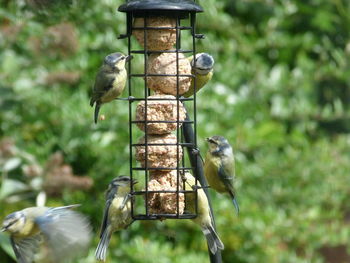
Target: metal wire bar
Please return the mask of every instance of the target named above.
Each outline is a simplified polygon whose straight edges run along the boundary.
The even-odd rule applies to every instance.
[[[180,191],[176,190],[149,190],[148,193],[179,193],[177,192],[182,193],[193,193],[193,191],[191,190],[178,190]],[[144,191],[135,191],[134,194],[137,195],[143,195],[144,193]]]
[[[176,53],[176,50],[148,50],[147,53],[148,55],[151,54],[169,53]],[[130,53],[137,54],[142,54],[145,52],[142,50],[133,50],[129,52],[132,52]],[[179,53],[192,53],[192,50],[181,50],[180,48]]]
[[[192,219],[196,217],[198,215],[192,214],[182,214],[178,216],[175,214],[148,214],[147,216],[139,214],[133,216],[133,219],[138,220],[155,220],[174,219]]]
[[[192,149],[195,148],[195,145],[191,143],[180,142],[179,144],[173,143],[151,143],[146,145],[150,146],[176,146],[178,145],[184,147],[188,147]],[[140,147],[138,146],[144,147],[145,145],[144,143],[133,143],[132,146],[135,147]]]
[[[176,98],[148,98],[148,101],[175,101],[178,99]],[[146,99],[144,98],[138,98],[131,96],[127,97],[129,98],[117,98],[120,100],[138,101],[143,101]],[[189,98],[179,97],[181,98],[177,98],[181,101],[192,101],[193,99],[194,98]]]
[[[150,73],[148,74],[147,75],[147,76],[164,77],[164,76],[167,77],[190,77],[194,78],[195,76],[191,74],[162,74]],[[131,77],[146,77],[145,75],[147,74],[138,73],[140,74],[131,74]]]
[[[176,198],[177,210],[176,208],[177,216],[178,218],[179,216],[179,201],[180,193],[179,195],[180,175],[180,171],[179,167],[180,159],[179,151],[180,149],[179,142],[180,142],[179,129],[180,126],[179,119],[180,114],[179,111],[180,104],[179,106],[180,101],[177,99],[177,119],[176,117],[177,123],[176,135],[177,139],[176,143],[177,145],[177,168],[176,172],[177,174],[176,183],[176,187],[177,193]],[[179,26],[180,20],[178,15],[176,18],[176,27],[175,25],[176,31],[176,82],[176,98],[180,98],[179,97],[179,85],[180,87],[179,78],[179,59],[180,39]]]
[[[134,193],[133,174],[132,164],[133,156],[132,138],[133,130],[132,132],[133,127],[132,122],[132,102],[134,101],[129,100],[129,153],[129,157],[130,163],[129,168],[129,172],[131,180],[130,183],[130,187],[131,195],[134,196],[133,193]],[[130,57],[131,53],[130,54],[131,46],[131,29],[130,29],[132,22],[132,16],[129,12],[126,16],[127,29],[127,33],[128,34],[120,36],[123,37],[127,36],[128,40],[128,54]],[[132,95],[132,91],[131,78],[130,74],[128,74],[128,93],[130,98]],[[128,67],[128,73],[132,72],[132,60],[129,60]],[[131,207],[131,215],[134,215],[134,201],[132,198]]]
[[[183,170],[192,170],[192,167],[149,167],[148,170],[163,170],[161,171],[168,170],[178,170],[176,169]],[[145,169],[141,167],[135,167],[131,169],[136,170],[143,170],[141,171],[145,170]]]
[[[144,128],[145,134],[145,141],[144,139],[145,145],[145,158],[144,162],[145,166],[144,165],[145,177],[145,188],[146,192],[145,197],[145,211],[147,217],[149,213],[148,204],[148,152],[148,145],[147,147],[148,141],[148,112],[148,89],[147,84],[148,78],[147,80],[148,74],[148,60],[147,45],[148,47],[147,39],[147,35],[148,31],[144,29],[144,72],[145,76],[144,81],[145,111],[144,110],[145,130]],[[147,12],[144,18],[144,26],[147,27],[148,14]]]
[[[193,108],[194,114],[193,112],[194,118],[194,140],[193,142],[195,146],[195,149],[197,149],[197,120],[196,118],[197,114],[196,109],[197,111],[196,102],[196,96],[197,80],[196,75],[193,79],[193,85],[194,83],[193,90],[194,88],[193,101]],[[192,37],[192,45],[193,53],[194,69],[196,66],[196,50],[195,31],[196,31],[195,24],[195,17],[196,19],[195,13],[191,13],[190,16],[191,33]],[[195,213],[198,214],[198,194],[196,191],[195,198]],[[193,173],[195,174],[198,164],[197,162],[195,166],[194,164],[194,169]],[[197,178],[195,175],[195,185],[197,186],[198,185]]]
[[[174,143],[149,143],[148,146],[175,146],[178,144]],[[195,148],[195,145],[191,143],[180,142],[179,145],[181,146]],[[143,143],[133,143],[132,146],[145,146],[145,144]]]
[[[187,30],[191,30],[192,28],[187,26],[171,27],[165,27],[163,26],[159,27],[147,26],[141,27],[143,26],[136,26],[138,27],[133,26],[132,29],[133,30],[157,30],[170,29]],[[180,16],[176,16],[177,18]]]
[[[165,121],[147,121],[147,123],[172,123],[177,123],[177,121],[169,121],[163,120]],[[133,123],[146,123],[144,120],[132,120],[134,121],[130,121]],[[179,123],[194,123],[193,121],[189,121],[183,120],[185,121],[179,121]]]

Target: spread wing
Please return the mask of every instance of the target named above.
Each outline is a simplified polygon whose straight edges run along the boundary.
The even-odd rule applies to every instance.
[[[89,245],[91,237],[91,228],[87,218],[79,213],[69,209],[67,207],[51,208],[42,216],[37,217],[35,220],[47,242],[54,261],[55,262],[60,262],[73,259],[86,250]]]
[[[100,232],[100,236],[101,238],[103,234],[107,227],[108,219],[108,214],[110,206],[114,198],[114,197],[118,190],[118,186],[112,186],[110,185],[107,191],[106,196],[106,202],[104,210],[102,223]]]
[[[12,237],[10,238],[12,247],[13,247],[14,252],[18,261],[18,263],[29,263],[33,262],[34,256],[37,251],[38,251],[39,247],[39,245],[42,239],[40,234],[34,236],[23,239],[17,239]]]

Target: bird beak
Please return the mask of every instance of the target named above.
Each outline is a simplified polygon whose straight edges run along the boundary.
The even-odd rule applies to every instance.
[[[210,137],[209,137],[205,139],[207,142],[210,142]]]
[[[133,178],[133,183],[132,181],[133,185],[134,185],[138,183],[138,180],[134,179]]]
[[[6,231],[6,228],[4,227],[3,226],[0,230],[0,232],[2,232]]]
[[[132,55],[128,55],[125,59],[126,62],[130,61],[133,57]]]

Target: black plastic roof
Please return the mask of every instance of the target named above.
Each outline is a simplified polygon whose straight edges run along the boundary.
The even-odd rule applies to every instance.
[[[119,7],[117,11],[124,12],[135,12],[158,11],[171,11],[192,12],[203,12],[202,7],[197,4],[193,1],[189,0],[133,0],[127,2]]]

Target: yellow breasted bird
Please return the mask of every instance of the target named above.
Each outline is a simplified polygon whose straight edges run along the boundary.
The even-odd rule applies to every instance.
[[[115,99],[120,96],[123,91],[125,87],[127,77],[127,73],[125,67],[125,63],[131,59],[131,56],[126,56],[121,53],[117,52],[107,55],[104,59],[104,61],[98,72],[96,77],[91,100],[90,99],[90,104],[92,107],[95,103],[95,110],[94,119],[96,124],[97,122],[98,116],[101,105],[105,103],[109,102]]]
[[[233,151],[231,146],[228,141],[224,137],[220,136],[213,136],[206,139],[208,143],[209,147],[205,160],[204,165],[204,173],[207,180],[211,188],[215,190],[220,193],[228,193],[230,196],[238,214],[239,212],[239,207],[238,203],[236,199],[236,193],[234,188],[235,170],[235,163]]]
[[[206,53],[200,53],[196,54],[196,63],[194,63],[193,56],[192,56],[188,58],[191,64],[192,68],[192,72],[196,77],[196,92],[197,92],[207,84],[211,79],[213,75],[213,72],[214,60],[212,56]],[[187,98],[193,95],[194,93],[194,80],[192,77],[191,84],[191,85],[189,89],[183,96]]]
[[[198,213],[196,218],[192,219],[193,222],[200,226],[202,231],[205,236],[210,250],[212,254],[216,254],[218,249],[222,250],[224,249],[224,245],[220,239],[214,228],[212,224],[212,219],[209,205],[207,197],[198,180],[196,185],[195,179],[189,172],[182,174],[182,178],[185,186],[185,190],[193,190],[197,187],[197,195],[198,207],[197,211]],[[188,212],[195,214],[195,204],[196,200],[195,197],[195,193],[185,193],[185,207]]]
[[[97,248],[95,252],[95,258],[100,261],[106,261],[106,256],[107,250],[109,245],[112,233],[119,230],[125,229],[134,222],[131,215],[131,206],[130,185],[131,179],[127,176],[119,176],[112,181],[109,185],[106,194],[106,201],[101,228],[100,236],[100,240]],[[133,184],[138,183],[134,179]]]
[[[91,228],[87,219],[79,213],[70,209],[80,205],[71,205],[68,206],[52,208],[48,207],[31,207],[10,214],[4,219],[1,231],[6,231],[10,233],[10,240],[17,259],[19,263],[29,263],[33,262],[35,254],[37,253],[42,241],[49,249],[49,258],[54,262],[66,262],[75,258],[87,249],[89,245],[91,237]]]

